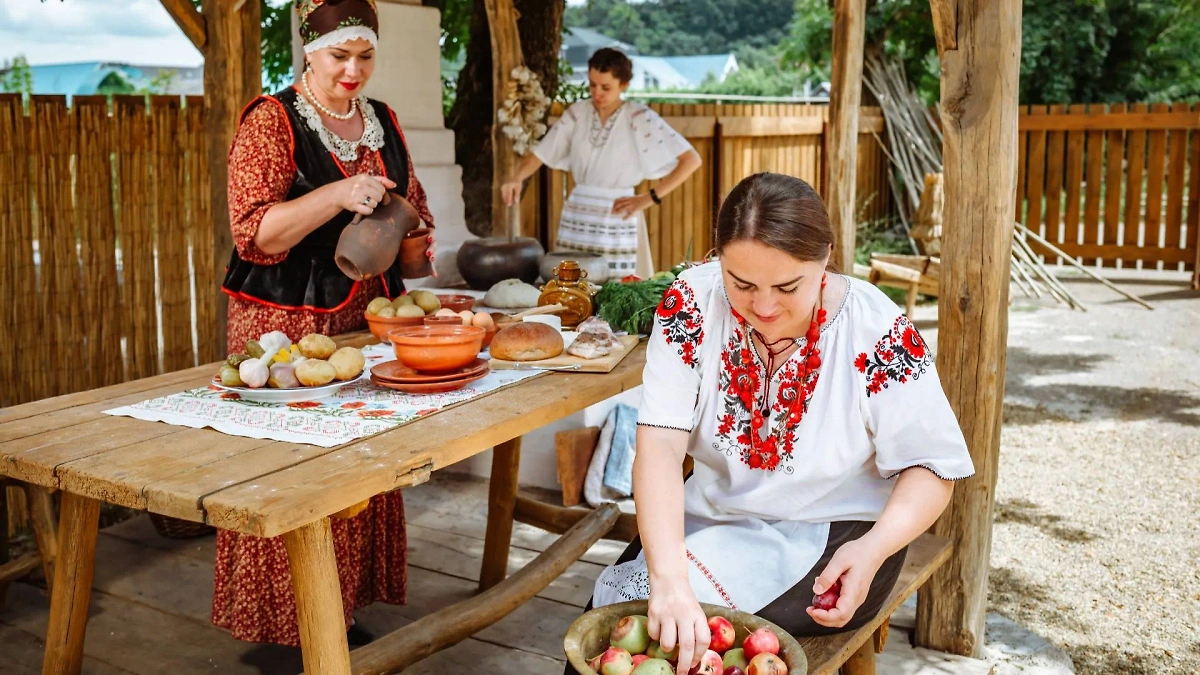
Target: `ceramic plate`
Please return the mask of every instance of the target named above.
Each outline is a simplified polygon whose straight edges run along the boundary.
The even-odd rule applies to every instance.
[[[211,381],[212,385],[222,390],[237,393],[243,400],[268,403],[292,403],[319,400],[333,396],[346,386],[370,378],[370,368],[365,368],[362,374],[352,380],[341,382],[335,381],[319,387],[304,387],[281,389],[266,387],[256,389],[247,387],[234,387],[223,385],[218,377],[213,377]]]
[[[478,374],[444,382],[422,383],[402,383],[379,380],[375,378],[371,378],[372,383],[380,387],[409,394],[433,394],[444,393],[460,389],[487,376],[489,372],[485,370]]]
[[[447,382],[470,377],[489,370],[489,364],[487,360],[477,358],[474,362],[460,369],[447,373],[430,374],[421,372],[408,367],[397,361],[389,361],[377,365],[371,370],[372,379],[392,383],[418,384],[440,382]]]

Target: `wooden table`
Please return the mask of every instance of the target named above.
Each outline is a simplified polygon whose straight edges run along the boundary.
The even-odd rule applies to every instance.
[[[332,448],[229,436],[211,429],[194,429],[103,414],[104,410],[207,385],[215,364],[0,410],[0,475],[63,492],[43,673],[80,673],[101,501],[264,537],[283,535],[293,575],[305,672],[342,674],[351,672],[329,516],[380,493],[425,482],[430,473],[494,447],[487,534],[481,578],[483,594],[430,616],[354,652],[354,672],[394,672],[489,625],[541,590],[602,535],[628,538],[633,519],[620,517],[613,505],[598,510],[566,509],[516,497],[521,436],[641,384],[645,348],[640,346],[611,373],[546,373],[384,433]],[[505,580],[509,547],[514,517],[566,535],[525,568]],[[375,341],[367,334],[354,334],[338,342],[360,345]]]

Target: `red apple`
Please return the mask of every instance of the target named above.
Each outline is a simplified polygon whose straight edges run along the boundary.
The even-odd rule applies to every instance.
[[[723,665],[720,654],[710,649],[705,651],[701,657],[699,662],[690,670],[688,675],[720,675],[723,669]]]
[[[719,654],[723,654],[735,645],[736,633],[734,628],[730,621],[724,617],[720,616],[713,616],[708,619],[708,624],[711,634],[711,638],[709,648]]]
[[[610,645],[624,649],[631,654],[640,654],[645,652],[650,642],[648,631],[648,617],[641,615],[625,616],[614,626],[610,634]]]
[[[749,634],[743,642],[744,656],[752,662],[755,656],[763,653],[778,654],[780,648],[780,644],[777,636],[768,628],[760,628]]]
[[[840,593],[841,586],[839,578],[826,592],[819,595],[814,596],[812,602],[812,607],[818,609],[827,610],[832,609],[836,606]]]
[[[736,666],[728,666],[723,671],[722,675],[745,675],[744,671],[740,668]]]
[[[588,661],[588,666],[594,671],[599,672],[600,668],[600,662],[602,654],[596,656],[592,659]]]
[[[723,665],[727,668],[735,665],[739,670],[744,671],[750,661],[746,657],[743,648],[739,648],[729,649],[724,655],[723,660]]]
[[[746,675],[787,675],[788,669],[784,661],[775,654],[767,653],[761,653],[752,658],[746,671]]]
[[[634,668],[631,656],[628,651],[619,647],[611,647],[601,655],[599,671],[600,675],[630,675]]]
[[[639,665],[643,662],[650,659],[650,657],[644,654],[637,654],[632,656],[632,662],[635,669]]]

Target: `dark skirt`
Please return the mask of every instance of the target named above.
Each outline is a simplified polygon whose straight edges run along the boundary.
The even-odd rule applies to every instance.
[[[827,545],[820,558],[801,581],[756,613],[760,617],[772,622],[795,637],[814,637],[855,630],[869,622],[878,614],[891,592],[903,567],[907,546],[884,561],[872,582],[866,599],[846,626],[839,628],[831,628],[815,623],[805,610],[811,605],[815,580],[825,568],[839,547],[866,534],[875,523],[862,521],[841,521],[831,523]],[[640,538],[634,540],[617,560],[617,564],[633,560],[641,551]],[[577,671],[568,662],[565,675],[577,675]],[[585,611],[592,609],[590,600]]]

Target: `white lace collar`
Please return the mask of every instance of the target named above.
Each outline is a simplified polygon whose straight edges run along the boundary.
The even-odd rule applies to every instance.
[[[360,139],[350,141],[343,139],[330,131],[323,123],[318,112],[302,95],[298,94],[295,99],[295,107],[310,129],[317,133],[323,145],[341,161],[348,162],[357,160],[359,148],[364,146],[373,151],[377,151],[384,146],[384,131],[372,107],[365,96],[359,96],[357,104],[364,121],[364,130]]]

